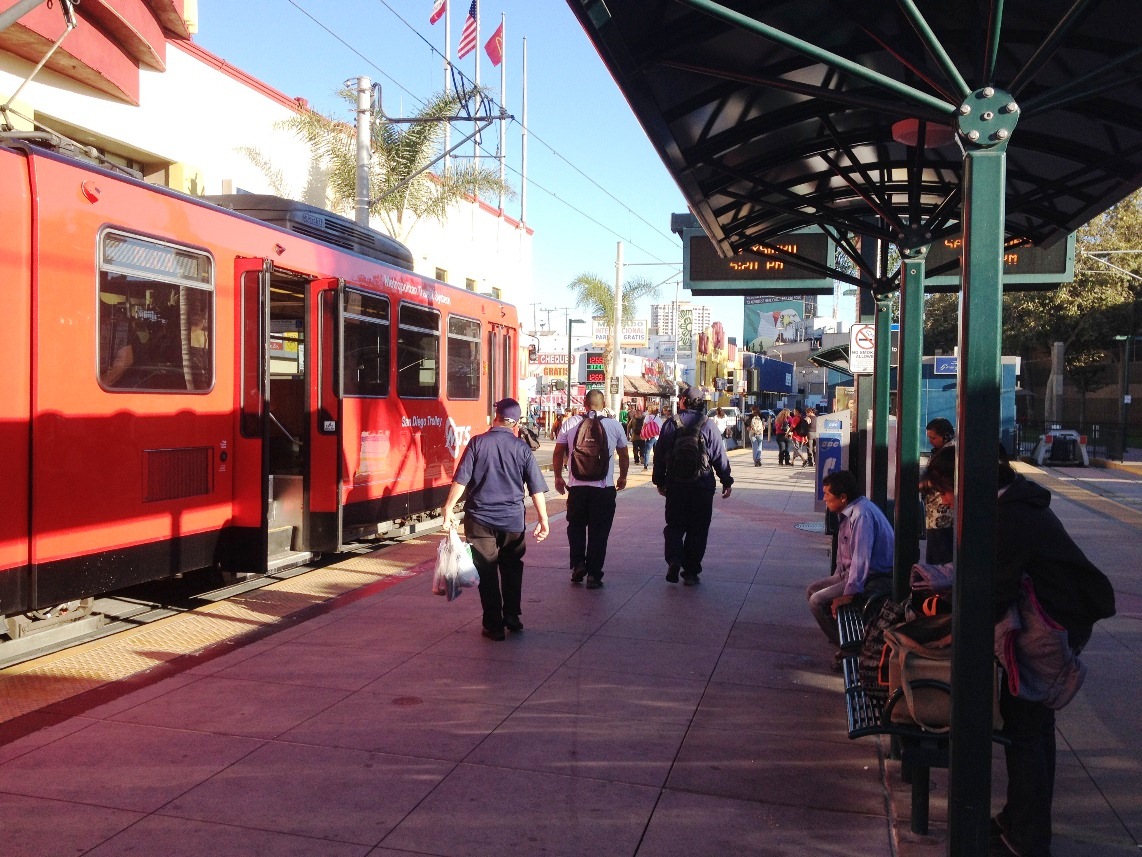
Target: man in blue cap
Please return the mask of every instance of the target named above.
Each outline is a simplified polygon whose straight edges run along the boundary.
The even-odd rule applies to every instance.
[[[680,575],[686,586],[699,584],[712,516],[716,475],[722,486],[721,497],[729,498],[733,481],[729,461],[719,432],[706,415],[707,399],[699,388],[691,387],[681,400],[684,410],[664,423],[658,442],[653,467],[653,482],[665,499],[665,559],[668,565],[666,581],[677,583]],[[697,460],[679,455],[683,450],[696,452]]]
[[[515,633],[524,630],[520,618],[525,529],[524,492],[531,497],[539,520],[533,532],[538,542],[544,540],[550,530],[544,497],[547,487],[531,448],[515,434],[522,412],[518,401],[508,398],[495,403],[495,416],[491,428],[468,443],[460,460],[445,504],[444,527],[456,527],[459,519],[454,507],[468,489],[463,515],[465,537],[472,548],[473,560],[480,577],[479,589],[483,610],[482,635],[496,641],[505,640],[505,628]]]

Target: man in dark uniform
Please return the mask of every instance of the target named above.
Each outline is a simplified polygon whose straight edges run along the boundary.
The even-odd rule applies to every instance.
[[[685,429],[701,424],[700,433],[709,455],[710,468],[695,481],[681,481],[671,477],[670,468],[674,444],[680,428],[674,418],[667,419],[662,428],[654,458],[652,480],[661,495],[665,497],[665,559],[668,565],[666,581],[676,583],[680,574],[685,585],[698,585],[712,517],[716,475],[721,484],[723,498],[730,497],[733,480],[728,459],[721,437],[714,423],[706,418],[706,401],[704,393],[699,389],[691,387],[681,401],[685,408],[677,418]]]
[[[544,540],[550,531],[544,496],[547,487],[531,448],[517,436],[515,428],[521,417],[521,406],[513,399],[504,399],[495,404],[495,418],[490,429],[469,442],[461,458],[445,504],[444,527],[456,527],[459,517],[453,509],[468,489],[463,515],[465,537],[472,548],[473,560],[480,577],[479,589],[483,610],[483,635],[494,640],[505,640],[505,628],[514,632],[523,631],[520,613],[525,533],[524,490],[531,498],[539,519],[533,533],[538,542]]]

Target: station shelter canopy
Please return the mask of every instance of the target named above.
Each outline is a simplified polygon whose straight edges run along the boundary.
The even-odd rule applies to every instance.
[[[1136,0],[737,0],[567,0],[703,227],[725,256],[814,223],[836,233],[847,250],[852,232],[909,248],[960,234],[962,147],[971,131],[1008,134],[1005,229],[1007,237],[1050,247],[1142,184],[1142,18]],[[967,118],[960,112],[974,97],[980,108]],[[999,103],[988,103],[985,87],[999,88]]]

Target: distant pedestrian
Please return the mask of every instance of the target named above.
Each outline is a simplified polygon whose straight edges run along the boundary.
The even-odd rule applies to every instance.
[[[646,415],[641,432],[643,443],[642,461],[644,470],[651,466],[654,458],[653,454],[661,429],[662,422],[659,412],[650,412]]]
[[[636,406],[631,406],[626,429],[629,445],[633,451],[633,464],[640,464],[643,459],[643,442],[641,434],[645,418],[645,414]]]
[[[791,412],[787,409],[782,409],[774,419],[774,437],[778,447],[778,464],[793,466],[790,458],[789,423]]]
[[[806,457],[801,466],[813,466],[814,461],[812,432],[816,430],[816,411],[812,408],[808,408],[801,415],[793,430],[793,441]]]
[[[761,415],[759,406],[754,405],[746,425],[746,433],[751,444],[753,461],[755,466],[760,467],[762,463],[762,451],[764,438],[767,426],[766,421]]]
[[[495,416],[490,430],[469,440],[459,463],[445,504],[444,527],[455,528],[459,517],[453,509],[469,487],[463,513],[464,530],[480,578],[479,590],[483,611],[482,632],[485,637],[499,641],[505,640],[505,628],[515,633],[523,630],[521,619],[522,560],[526,549],[524,494],[530,495],[538,517],[534,535],[537,541],[545,540],[550,530],[545,501],[547,486],[531,449],[516,436],[515,427],[521,416],[520,405],[513,399],[504,399],[494,404]]]
[[[715,475],[721,484],[723,499],[731,495],[733,480],[729,461],[719,432],[706,415],[706,402],[703,392],[691,387],[683,401],[685,409],[677,418],[666,421],[660,436],[658,453],[654,461],[653,482],[665,499],[664,551],[667,568],[666,580],[674,584],[681,576],[686,586],[699,584],[713,512],[713,499],[716,487]],[[697,450],[699,460],[683,459],[682,451]]]
[[[953,562],[953,545],[954,511],[952,507],[943,503],[939,492],[922,482],[921,486],[925,508],[925,562],[932,565]],[[945,418],[935,418],[926,425],[926,436],[933,450],[933,457],[939,449],[954,446],[954,428],[951,422]]]
[[[617,492],[626,488],[629,459],[626,434],[618,420],[604,414],[605,398],[600,390],[591,390],[586,397],[587,415],[569,418],[565,423],[554,450],[552,465],[556,490],[559,494],[568,493],[566,517],[572,583],[580,583],[586,578],[586,589],[601,587],[609,536],[615,514]],[[600,452],[605,458],[598,472],[585,469],[592,465],[579,465],[585,440],[579,433],[597,431],[602,444]],[[615,478],[614,465],[616,451],[619,459],[619,475]],[[569,465],[567,481],[562,475],[565,463]]]

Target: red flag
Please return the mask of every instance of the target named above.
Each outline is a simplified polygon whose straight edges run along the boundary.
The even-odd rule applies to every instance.
[[[435,24],[444,14],[447,8],[447,0],[434,0],[433,8],[430,17],[430,24]]]
[[[485,45],[485,50],[494,67],[500,65],[503,60],[504,52],[504,26],[502,22]]]
[[[475,49],[476,45],[477,13],[477,0],[472,0],[468,16],[464,24],[457,54],[458,59],[462,58]]]

